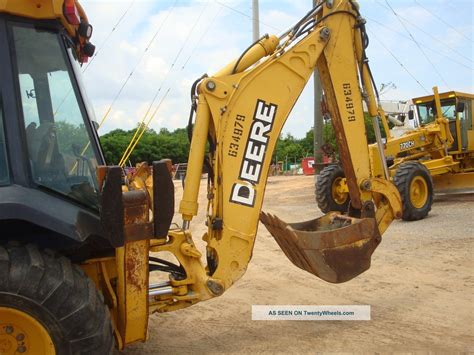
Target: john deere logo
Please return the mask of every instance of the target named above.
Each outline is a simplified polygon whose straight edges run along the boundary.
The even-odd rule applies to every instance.
[[[255,202],[256,195],[254,185],[258,183],[260,179],[262,171],[262,166],[265,158],[269,136],[272,129],[273,123],[277,110],[277,105],[269,103],[259,99],[257,103],[249,136],[246,145],[244,157],[242,161],[239,178],[242,182],[237,182],[233,184],[230,201],[231,202],[253,207]]]

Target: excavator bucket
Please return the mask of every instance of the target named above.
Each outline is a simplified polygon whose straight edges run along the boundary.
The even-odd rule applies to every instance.
[[[340,283],[348,281],[370,268],[371,256],[381,240],[375,218],[354,218],[341,215],[337,212],[331,212],[322,217],[305,222],[288,224],[273,215],[262,212],[260,216],[260,220],[272,235],[286,255],[296,266],[313,274],[326,281],[333,283]]]

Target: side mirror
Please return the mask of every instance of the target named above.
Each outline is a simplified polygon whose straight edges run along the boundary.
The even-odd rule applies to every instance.
[[[464,112],[465,108],[465,103],[463,102],[457,102],[456,107],[456,111],[457,113],[461,113]]]
[[[96,131],[97,133],[99,129],[99,125],[98,122],[94,121],[90,121],[92,122],[92,125]]]
[[[414,118],[414,112],[413,110],[409,110],[408,113],[408,118],[409,120],[413,120]]]

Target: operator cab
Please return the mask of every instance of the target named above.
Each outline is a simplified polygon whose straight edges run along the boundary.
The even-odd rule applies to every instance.
[[[449,150],[451,152],[455,152],[459,153],[465,151],[472,151],[474,148],[474,132],[472,124],[473,120],[472,103],[474,99],[474,95],[457,92],[447,92],[440,94],[440,99],[442,116],[449,120],[450,131],[454,139],[453,143]],[[424,126],[429,124],[434,121],[437,116],[434,95],[412,99],[415,104],[420,125]]]
[[[14,60],[14,75],[19,92],[18,99],[21,108],[22,118],[21,123],[27,148],[31,177],[37,185],[93,208],[98,207],[96,168],[101,160],[97,145],[97,137],[89,117],[93,111],[87,109],[84,99],[84,94],[77,80],[79,69],[67,37],[58,32],[22,23],[9,23],[11,38],[10,44]]]
[[[79,64],[92,55],[90,50],[86,56],[81,48],[89,42],[79,35],[73,36],[64,24],[64,19],[36,19],[36,7],[27,8],[30,17],[14,16],[24,10],[19,3],[9,1],[5,7],[0,6],[0,94],[0,225],[5,235],[14,230],[15,239],[27,242],[31,241],[41,246],[63,250],[81,247],[91,243],[100,244],[106,251],[110,246],[104,235],[100,220],[100,205],[99,188],[96,176],[97,167],[105,164],[94,122],[94,114],[83,89]]]

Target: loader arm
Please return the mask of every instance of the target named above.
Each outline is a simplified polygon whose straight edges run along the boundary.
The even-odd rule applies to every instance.
[[[180,208],[183,219],[183,229],[171,230],[167,239],[153,241],[151,251],[167,251],[174,254],[186,272],[186,278],[171,279],[167,285],[169,292],[152,297],[150,303],[152,310],[162,312],[185,307],[197,302],[220,295],[243,275],[251,258],[259,219],[265,224],[285,253],[295,265],[330,282],[341,282],[349,280],[370,267],[370,256],[380,241],[380,237],[394,218],[401,218],[401,206],[399,193],[387,179],[372,177],[362,103],[365,98],[373,116],[378,114],[368,62],[365,56],[366,37],[363,20],[359,13],[357,3],[347,0],[322,1],[308,13],[299,23],[280,39],[275,36],[266,36],[252,46],[237,59],[211,77],[204,76],[194,85],[192,94],[196,113],[184,190]],[[261,212],[269,168],[274,150],[284,123],[316,67],[319,71],[335,130],[351,201],[351,208],[347,215],[332,213],[316,220],[293,224],[287,224],[276,217]],[[198,211],[198,193],[205,159],[209,170],[207,223],[208,231],[202,238],[207,244],[206,250],[207,266],[202,263],[201,254],[195,246],[188,226]],[[209,141],[209,154],[205,153]]]

